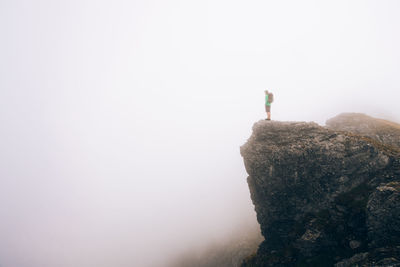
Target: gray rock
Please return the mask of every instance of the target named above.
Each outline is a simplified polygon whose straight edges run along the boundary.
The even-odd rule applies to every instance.
[[[351,249],[355,249],[359,247],[360,247],[361,244],[362,243],[356,240],[351,240],[349,243],[349,245]]]
[[[364,252],[366,253],[362,253],[356,254],[350,258],[349,259],[345,259],[339,262],[334,265],[336,267],[347,267],[360,265],[361,263],[362,262],[366,260],[368,256],[368,252]]]
[[[385,120],[371,117],[364,114],[358,113],[343,113],[331,119],[327,120],[326,124],[328,128],[335,130],[342,131],[350,132],[368,137],[374,139],[387,145],[395,146],[400,148],[400,124]]]
[[[373,248],[378,247],[385,246],[388,242],[396,244],[400,244],[400,183],[396,181],[390,182],[377,187],[374,192],[370,195],[367,207],[367,218],[368,236],[371,241],[369,246]]]
[[[370,253],[382,247],[391,248],[399,244],[399,211],[397,183],[400,179],[400,149],[382,144],[373,139],[356,134],[324,128],[314,123],[292,122],[258,121],[253,127],[253,134],[241,148],[241,152],[246,170],[249,175],[247,179],[252,199],[265,241],[261,244],[256,255],[246,260],[242,266],[332,266],[336,264],[350,264],[366,254],[365,265],[387,258],[400,259],[398,254],[388,249],[388,253]]]

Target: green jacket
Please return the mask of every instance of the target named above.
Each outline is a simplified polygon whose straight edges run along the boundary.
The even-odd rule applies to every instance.
[[[272,103],[268,102],[269,94],[266,94],[265,97],[265,105],[267,106],[271,106],[271,104]]]

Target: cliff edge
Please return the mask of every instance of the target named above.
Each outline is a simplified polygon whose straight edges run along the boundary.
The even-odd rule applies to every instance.
[[[250,191],[262,232],[265,239],[260,245],[257,253],[244,261],[243,266],[400,266],[400,149],[391,143],[386,144],[378,138],[373,139],[359,132],[351,132],[339,127],[340,123],[323,128],[315,123],[260,121],[254,124],[252,135],[240,150],[243,157],[246,170],[249,175],[247,179]]]

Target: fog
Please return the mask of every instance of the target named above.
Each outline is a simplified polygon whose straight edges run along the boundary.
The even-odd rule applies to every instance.
[[[264,89],[273,91],[272,120],[311,121],[324,124],[325,120],[342,112],[362,112],[373,116],[400,122],[400,31],[400,1],[252,1],[221,0],[201,1],[47,0],[0,1],[0,263],[3,267],[85,267],[162,266],[183,251],[200,248],[253,226],[256,221],[246,182],[246,174],[238,149],[250,135],[253,123],[264,118]]]

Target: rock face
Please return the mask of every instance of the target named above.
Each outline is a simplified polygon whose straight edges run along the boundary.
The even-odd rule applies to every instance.
[[[256,255],[246,259],[242,266],[400,266],[400,150],[394,146],[390,146],[367,137],[342,131],[339,124],[330,123],[330,127],[335,127],[338,131],[322,127],[314,123],[260,121],[253,126],[253,133],[249,140],[240,148],[248,175],[248,185],[265,241],[260,246]]]
[[[364,114],[356,113],[344,113],[330,119],[326,122],[327,128],[340,131],[345,131],[354,133],[369,137],[385,144],[395,146],[400,148],[400,125],[396,123],[392,122],[386,120],[373,118]]]

